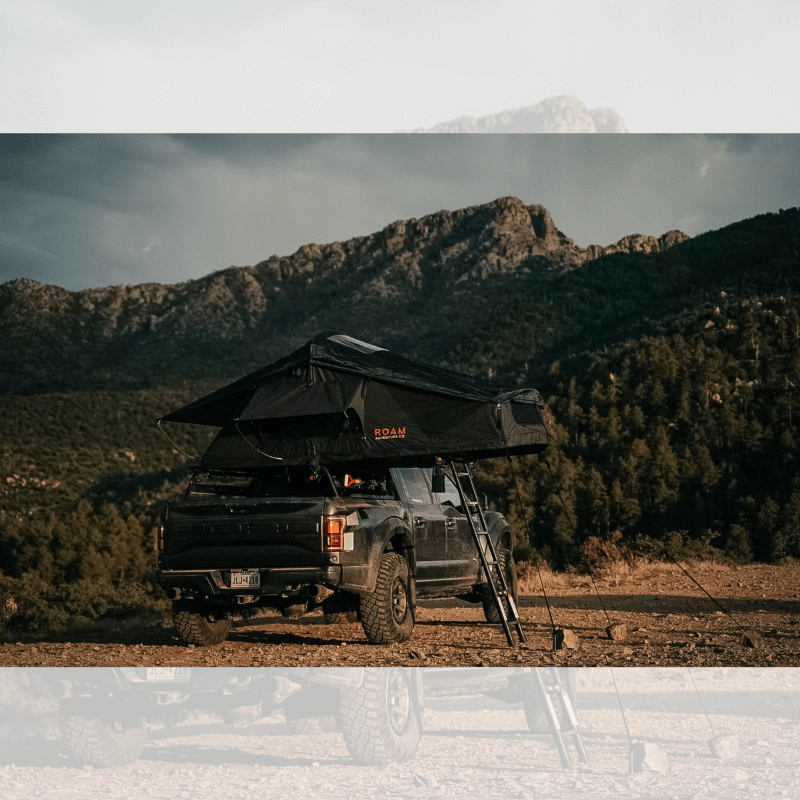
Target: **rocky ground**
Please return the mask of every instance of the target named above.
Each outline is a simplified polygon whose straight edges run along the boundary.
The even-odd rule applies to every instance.
[[[549,614],[534,575],[525,579],[520,605],[526,643],[510,649],[500,628],[484,622],[481,608],[457,601],[423,602],[412,638],[403,644],[381,646],[368,643],[359,624],[327,626],[319,612],[291,622],[276,616],[236,622],[226,643],[212,648],[184,647],[176,637],[169,620],[146,626],[133,622],[56,640],[0,643],[0,667],[163,665],[228,666],[504,666],[508,665],[623,666],[793,666],[800,663],[800,565],[791,563],[782,566],[754,565],[733,568],[709,563],[691,568],[694,579],[721,604],[725,612],[675,565],[646,565],[631,572],[621,570],[596,582],[599,596],[589,577],[547,574],[545,583],[555,625],[575,632],[577,648],[553,651]],[[611,640],[605,632],[610,623],[625,625],[625,638]]]
[[[800,788],[797,754],[800,743],[800,671],[788,669],[753,669],[671,670],[585,670],[577,673],[578,720],[590,761],[563,769],[549,736],[529,734],[521,708],[478,696],[428,701],[424,713],[424,734],[419,749],[408,763],[364,767],[353,762],[333,722],[319,721],[312,732],[291,736],[280,713],[246,728],[223,725],[218,718],[195,716],[178,723],[154,728],[138,762],[113,769],[90,769],[70,759],[41,706],[13,733],[0,727],[0,796],[7,800],[54,797],[60,800],[185,800],[203,800],[233,794],[267,799],[288,797],[413,798],[578,798],[671,798],[689,800],[798,797]],[[630,771],[628,725],[635,746],[646,746],[652,759],[643,771]],[[732,748],[720,758],[708,744],[716,736],[725,736]]]

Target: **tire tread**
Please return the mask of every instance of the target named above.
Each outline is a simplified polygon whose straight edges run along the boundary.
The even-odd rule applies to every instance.
[[[410,637],[414,627],[414,615],[409,597],[407,619],[399,626],[393,618],[391,604],[392,587],[398,575],[405,575],[406,584],[408,580],[408,565],[404,558],[396,553],[384,553],[381,558],[374,592],[360,595],[360,616],[364,631],[370,641],[377,644],[387,644],[405,641]]]
[[[230,618],[210,622],[205,615],[195,608],[193,604],[176,602],[173,606],[173,620],[174,626],[179,636],[187,645],[204,646],[218,645],[225,641],[231,626]]]
[[[109,725],[98,719],[76,715],[70,715],[60,719],[62,738],[71,754],[82,763],[98,767],[111,767],[122,766],[134,762],[142,752],[147,736],[147,732],[144,726],[133,728],[120,732],[113,731]]]

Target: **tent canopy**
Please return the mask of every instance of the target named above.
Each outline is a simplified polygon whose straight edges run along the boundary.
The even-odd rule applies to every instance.
[[[436,456],[476,458],[539,452],[547,445],[540,394],[534,389],[502,388],[489,381],[426,364],[338,333],[323,332],[283,359],[255,371],[163,417],[161,421],[192,423],[222,428],[201,459],[203,467],[245,469],[268,466],[340,463],[365,459],[420,464],[431,463]]]

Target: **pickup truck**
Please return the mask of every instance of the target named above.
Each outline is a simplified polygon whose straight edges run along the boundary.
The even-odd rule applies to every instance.
[[[172,601],[175,630],[188,645],[205,646],[221,643],[227,637],[233,616],[258,606],[272,608],[291,619],[320,608],[328,623],[360,620],[368,640],[378,644],[405,641],[413,632],[417,599],[455,597],[482,604],[488,622],[500,622],[490,587],[486,584],[466,513],[477,513],[476,502],[485,506],[485,498],[473,498],[465,510],[453,478],[442,468],[396,467],[358,463],[333,467],[275,467],[252,471],[194,471],[183,500],[169,503],[163,511],[158,536],[158,580]],[[517,586],[510,528],[501,514],[484,508],[486,524],[512,596],[516,601]]]

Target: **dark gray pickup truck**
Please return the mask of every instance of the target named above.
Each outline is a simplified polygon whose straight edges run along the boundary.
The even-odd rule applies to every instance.
[[[170,503],[164,510],[158,538],[158,579],[172,601],[176,629],[186,643],[200,646],[221,643],[228,634],[233,616],[255,606],[273,607],[286,617],[294,618],[320,607],[328,623],[359,619],[369,640],[377,644],[404,641],[413,633],[416,599],[454,596],[482,604],[488,621],[501,621],[481,568],[468,520],[453,479],[447,473],[436,481],[437,493],[432,490],[432,468],[355,465],[329,467],[276,467],[250,472],[195,471],[183,500]],[[511,592],[516,601],[516,577],[509,526],[501,514],[485,509],[486,523]],[[478,513],[472,502],[469,513]]]

